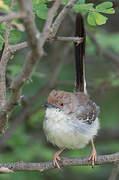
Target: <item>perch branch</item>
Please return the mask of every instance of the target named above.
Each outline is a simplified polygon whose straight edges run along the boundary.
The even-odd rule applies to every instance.
[[[0,172],[3,173],[14,172],[19,171],[38,171],[42,172],[48,170],[56,168],[54,166],[52,161],[47,162],[33,163],[27,163],[23,161],[18,162],[12,163],[0,164]],[[91,166],[91,162],[89,162],[88,157],[82,157],[80,158],[61,158],[61,159],[60,163],[59,161],[60,167],[73,166]],[[98,155],[96,160],[95,165],[100,165],[114,163],[119,160],[119,152],[116,153],[107,155]],[[6,172],[5,171],[6,168]]]

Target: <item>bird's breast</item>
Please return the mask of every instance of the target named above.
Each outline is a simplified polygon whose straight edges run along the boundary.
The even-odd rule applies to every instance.
[[[48,141],[52,142],[51,143],[56,145],[61,148],[64,147],[64,148],[75,149],[83,148],[97,133],[99,126],[98,118],[90,125],[86,123],[83,122],[83,120],[79,120],[74,117],[74,115],[70,114],[68,115],[63,112],[64,111],[60,111],[57,109],[51,108],[47,108],[46,112],[46,116],[43,124],[43,128]]]

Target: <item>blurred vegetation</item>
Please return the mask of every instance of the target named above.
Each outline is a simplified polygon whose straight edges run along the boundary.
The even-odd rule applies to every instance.
[[[75,71],[73,42],[59,42],[52,41],[46,43],[45,48],[46,56],[41,59],[34,70],[31,79],[32,81],[27,82],[23,89],[23,102],[14,111],[9,121],[8,128],[5,134],[0,137],[0,162],[2,163],[23,160],[29,162],[36,162],[52,160],[53,154],[58,149],[47,142],[42,129],[42,124],[44,119],[45,109],[40,106],[46,102],[48,94],[52,88],[70,91],[74,91]],[[88,92],[94,101],[101,107],[100,120],[100,129],[106,128],[108,130],[114,129],[119,127],[119,69],[119,62],[115,64],[114,60],[103,57],[101,53],[97,52],[95,46],[87,35],[86,54],[86,75]],[[94,179],[99,180],[101,179],[106,180],[110,175],[113,165],[104,165],[102,166],[97,166],[93,169],[90,167],[67,167],[60,170],[59,169],[48,171],[43,173],[37,172],[22,172],[6,175],[0,175],[0,180],[24,180],[28,179],[30,180],[34,179],[47,180],[54,179],[61,180],[70,179],[81,180],[86,179],[90,180]],[[118,33],[119,26],[118,22],[119,14],[117,9],[115,15],[110,15],[106,24],[102,26],[91,26],[85,21],[87,29],[93,32],[96,39],[104,50],[108,50],[114,53],[118,56],[119,54],[119,31]],[[23,49],[13,55],[9,61],[7,73],[8,97],[9,95],[9,85],[12,79],[20,72],[25,60],[25,56],[27,52],[27,49]],[[117,152],[119,148],[119,141],[111,138],[110,136],[105,142],[99,136],[95,143],[98,154],[107,154]],[[61,36],[74,36],[74,23],[72,20],[75,16],[74,12],[66,17],[63,22],[58,33]],[[38,7],[41,11],[34,6],[36,13],[36,18],[35,18],[38,29],[41,31],[43,27],[47,13],[49,8],[40,1],[37,2],[41,3]],[[86,148],[79,150],[67,150],[61,155],[68,157],[76,157],[87,156],[90,154],[91,148],[89,144]],[[10,43],[15,44],[19,42],[26,41],[26,34],[12,27],[10,37]],[[4,41],[4,37],[5,23],[2,23],[0,27],[0,46],[1,48]],[[5,0],[6,4],[7,4],[11,1]],[[17,4],[15,8],[17,11]],[[29,103],[26,101],[30,99]],[[65,4],[68,1],[64,1]],[[90,8],[93,8],[92,4]],[[115,31],[113,23],[115,25]]]

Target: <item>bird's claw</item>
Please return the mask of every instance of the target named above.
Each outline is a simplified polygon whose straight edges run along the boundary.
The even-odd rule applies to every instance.
[[[60,170],[60,167],[57,161],[58,159],[60,162],[61,158],[60,159],[59,154],[65,149],[63,148],[62,148],[54,154],[53,165],[58,167]]]
[[[61,160],[59,156],[56,154],[54,156],[53,162],[54,166],[57,166],[60,170],[60,167],[57,161],[57,160]]]
[[[92,169],[94,167],[96,159],[96,150],[94,149],[91,154],[88,160],[91,161],[92,161]]]

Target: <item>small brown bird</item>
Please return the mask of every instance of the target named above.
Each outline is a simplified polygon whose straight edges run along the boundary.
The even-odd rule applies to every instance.
[[[71,149],[78,149],[83,148],[91,141],[92,148],[92,152],[88,160],[92,160],[92,165],[93,167],[96,159],[96,150],[93,141],[94,136],[96,135],[99,128],[99,119],[98,121],[99,108],[90,98],[86,91],[86,86],[84,74],[84,70],[83,63],[84,65],[85,43],[85,33],[83,17],[79,14],[78,13],[76,20],[76,31],[75,36],[78,37],[83,37],[83,42],[80,44],[76,43],[74,44],[75,48],[76,70],[76,91],[71,93],[72,92],[68,92],[59,90],[52,90],[48,97],[47,102],[45,105],[46,108],[47,106],[45,119],[43,123],[43,128],[48,141],[49,141],[60,148],[60,150],[55,153],[53,163],[59,168],[58,160],[60,160],[59,154],[66,148]]]

